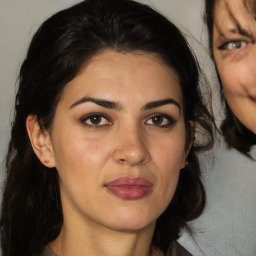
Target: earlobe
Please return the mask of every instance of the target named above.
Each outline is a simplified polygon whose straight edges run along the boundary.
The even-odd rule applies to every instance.
[[[55,164],[53,150],[50,136],[48,131],[46,130],[42,130],[39,125],[38,120],[36,115],[31,114],[27,117],[26,122],[26,126],[28,135],[30,139],[30,142],[32,146],[34,152],[37,156],[41,163],[50,168],[55,167]]]

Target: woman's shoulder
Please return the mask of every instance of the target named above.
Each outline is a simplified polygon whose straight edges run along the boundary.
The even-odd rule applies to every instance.
[[[177,242],[175,242],[177,241],[173,242],[166,256],[194,256],[190,253],[183,247]]]

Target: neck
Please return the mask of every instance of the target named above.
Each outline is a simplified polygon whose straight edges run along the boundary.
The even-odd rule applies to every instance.
[[[70,255],[79,256],[89,255],[94,256],[131,256],[129,255],[138,256],[157,256],[162,254],[157,250],[152,250],[151,243],[155,227],[155,223],[139,231],[121,231],[111,230],[102,226],[98,227],[94,225],[89,228],[81,229],[81,227],[75,227],[73,222],[71,228],[64,223],[59,236],[52,242],[49,245],[57,256],[66,256]]]

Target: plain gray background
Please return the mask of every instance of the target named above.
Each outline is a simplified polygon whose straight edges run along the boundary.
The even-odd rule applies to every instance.
[[[204,255],[209,256],[256,256],[256,214],[256,164],[233,150],[227,150],[221,140],[219,144],[210,154],[202,155],[203,176],[208,196],[208,203],[205,213],[198,219],[190,224],[194,227],[194,235],[184,233],[179,241],[196,256]],[[4,158],[10,136],[10,128],[12,120],[17,77],[19,69],[32,36],[42,21],[57,11],[80,1],[56,0],[0,0],[0,115],[1,119],[0,126],[0,162]],[[207,54],[206,30],[202,23],[203,0],[147,0],[139,2],[148,3],[168,17],[183,30],[197,54],[203,68],[208,77],[214,92],[218,89],[217,84],[211,62]],[[217,94],[213,94],[217,124],[221,118],[221,108]],[[1,185],[3,181],[3,170],[0,176]],[[256,148],[253,153],[256,157]]]

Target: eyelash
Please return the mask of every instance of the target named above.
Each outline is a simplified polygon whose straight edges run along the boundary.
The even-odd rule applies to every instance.
[[[106,115],[102,113],[92,113],[87,115],[82,118],[81,119],[82,124],[90,128],[103,128],[109,126],[110,126],[113,124],[110,118]],[[149,117],[145,122],[146,125],[154,126],[156,127],[163,128],[167,128],[173,126],[176,122],[176,120],[170,116],[162,113],[156,113],[150,116]],[[93,124],[92,120],[93,122],[92,118],[100,118],[99,122],[94,124]],[[152,120],[154,118],[158,118],[160,122],[159,124],[155,124]],[[103,122],[104,121],[103,125],[99,123]],[[151,123],[150,121],[151,119]]]
[[[102,113],[92,113],[87,115],[82,118],[81,117],[81,121],[85,126],[95,128],[101,128],[112,125],[112,122],[110,118],[106,115]],[[103,122],[102,121],[102,119],[105,119],[104,124],[93,124],[92,122],[92,118],[100,118],[100,122],[99,123]],[[90,121],[90,123],[85,123],[88,121]]]
[[[237,50],[242,49],[249,44],[247,43],[249,42],[247,42],[243,40],[232,40],[234,41],[230,41],[226,42],[217,48],[220,50]],[[238,48],[229,49],[229,46],[233,46],[239,43],[240,45],[240,47]]]
[[[173,126],[176,122],[176,120],[170,116],[162,113],[157,113],[152,115],[147,119],[148,120],[144,123],[147,123],[148,121],[153,119],[154,118],[159,118],[163,120],[161,121],[165,121],[164,124],[154,124],[153,121],[151,125],[150,123],[150,125],[162,128],[167,128]]]

